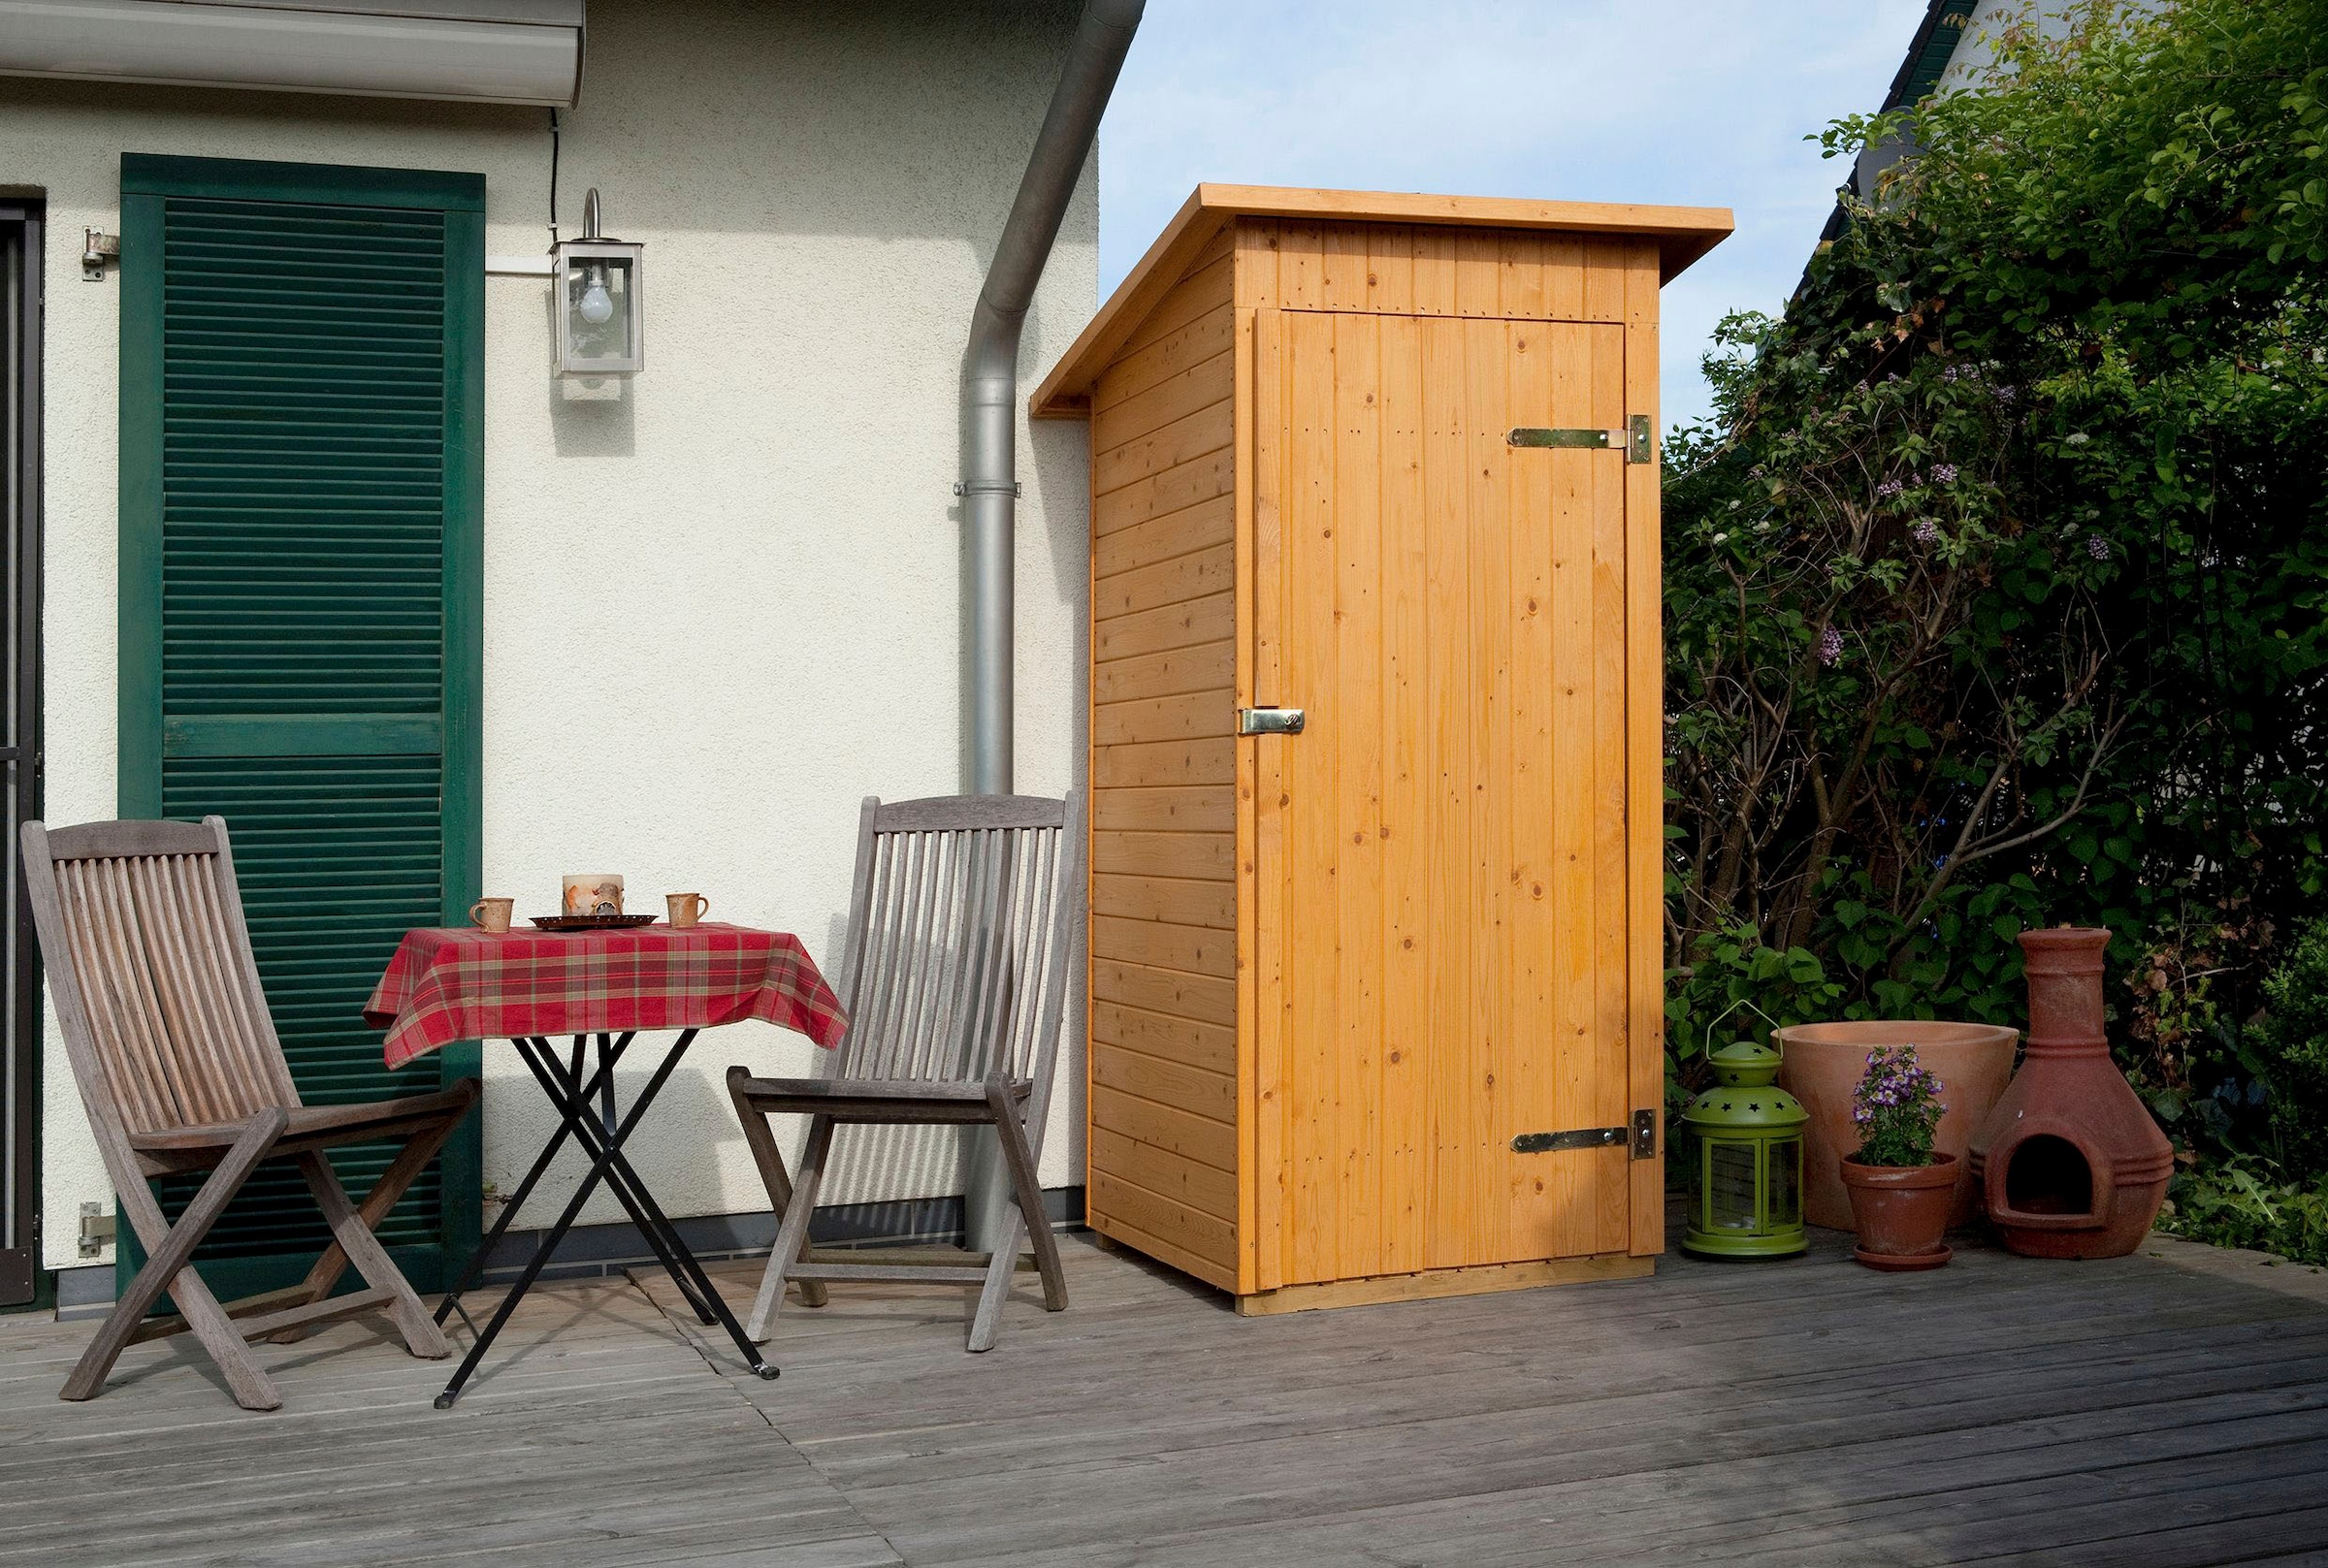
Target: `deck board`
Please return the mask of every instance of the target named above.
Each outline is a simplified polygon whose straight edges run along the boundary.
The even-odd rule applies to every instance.
[[[2328,1555],[2328,1303],[2156,1257],[2047,1265],[1974,1247],[1931,1276],[1880,1276],[1856,1267],[1825,1233],[1808,1260],[1762,1267],[1665,1258],[1654,1279],[1255,1319],[1236,1318],[1221,1296],[1086,1236],[1067,1238],[1073,1307],[1046,1316],[1027,1277],[989,1356],[963,1354],[963,1293],[837,1286],[828,1308],[781,1314],[772,1347],[783,1380],[753,1381],[656,1276],[553,1285],[534,1294],[455,1412],[429,1407],[447,1366],[411,1360],[374,1326],[357,1322],[260,1355],[287,1402],[272,1415],[239,1412],[181,1342],[134,1347],[103,1398],[67,1406],[53,1393],[92,1326],[0,1320],[0,1563],[428,1563],[462,1557],[596,1564],[1074,1565],[1682,1563],[2207,1563]],[[748,1299],[755,1269],[714,1270],[733,1299]]]

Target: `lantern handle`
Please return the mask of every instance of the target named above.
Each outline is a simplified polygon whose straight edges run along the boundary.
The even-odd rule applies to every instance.
[[[1761,1017],[1770,1026],[1773,1050],[1783,1059],[1783,1043],[1778,1040],[1778,1031],[1782,1026],[1765,1011],[1744,997],[1736,999],[1704,1026],[1702,1032],[1701,1053],[1710,1059],[1715,1027],[1740,1007],[1746,1008]]]

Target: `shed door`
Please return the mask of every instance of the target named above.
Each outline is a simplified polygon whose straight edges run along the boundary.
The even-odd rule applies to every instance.
[[[482,177],[465,175],[130,155],[123,160],[120,802],[123,816],[226,817],[261,980],[303,1099],[321,1105],[430,1091],[476,1063],[476,1046],[453,1048],[393,1074],[360,1010],[404,929],[462,921],[477,880]],[[271,1165],[244,1190],[197,1256],[222,1295],[295,1282],[329,1237],[295,1169]],[[478,1213],[474,1119],[378,1229],[403,1269],[425,1292],[473,1246]],[[396,1150],[371,1143],[332,1153],[345,1182],[361,1196]],[[194,1187],[191,1178],[161,1184],[173,1205]]]
[[[1281,806],[1277,830],[1261,835],[1259,952],[1281,996],[1282,1147],[1281,1284],[1622,1251],[1629,1246],[1629,1153],[1623,1146],[1516,1155],[1515,1135],[1624,1125],[1632,1112],[1627,1051],[1625,454],[1612,450],[1511,447],[1513,426],[1621,428],[1626,422],[1621,326],[1284,311],[1276,321],[1276,383],[1277,521],[1258,541],[1256,678],[1277,682],[1252,700],[1307,709],[1306,733],[1253,739],[1259,791]]]

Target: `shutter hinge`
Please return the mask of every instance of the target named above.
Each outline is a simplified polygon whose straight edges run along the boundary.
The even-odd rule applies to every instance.
[[[83,1201],[80,1206],[80,1224],[78,1239],[78,1253],[81,1258],[91,1259],[101,1256],[104,1249],[113,1244],[115,1237],[115,1217],[109,1207],[96,1202]]]
[[[88,281],[103,281],[105,274],[105,265],[108,260],[117,261],[120,254],[120,240],[118,236],[106,234],[93,227],[84,229],[84,247],[81,255],[82,278]]]

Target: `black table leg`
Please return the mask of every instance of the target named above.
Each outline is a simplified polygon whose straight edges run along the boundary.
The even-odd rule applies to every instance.
[[[608,1169],[609,1158],[600,1156],[594,1163],[557,1221],[539,1244],[444,1389],[433,1401],[438,1411],[451,1408],[465,1385],[521,1299],[525,1296]],[[525,1042],[520,1043],[521,1051],[528,1048]]]
[[[707,1302],[708,1287],[702,1292],[682,1272],[670,1250],[669,1223],[649,1203],[642,1205],[639,1179],[625,1158],[617,1152],[611,1154],[605,1184],[634,1222],[703,1326],[717,1322],[713,1307]],[[520,1044],[521,1053],[557,1109],[577,1129],[587,1156],[609,1155],[609,1142],[597,1126],[588,1094],[582,1089],[577,1072],[562,1072],[553,1054]],[[685,1048],[688,1035],[671,1050],[642,1099],[651,1098]]]
[[[602,1051],[599,1072],[587,1086],[581,1080],[579,1052],[569,1073],[562,1074],[546,1040],[521,1040],[515,1042],[559,1110],[564,1124],[528,1182],[532,1183],[566,1135],[575,1136],[593,1159],[589,1171],[435,1403],[438,1410],[450,1408],[520,1300],[527,1294],[602,1179],[622,1198],[675,1281],[690,1298],[700,1289],[756,1374],[770,1379],[779,1373],[748,1340],[701,1268],[622,1154],[622,1146],[668,1078],[695,1033],[686,1031],[652,1075],[629,1113],[609,1131],[591,1114],[591,1092],[611,1081],[612,1064],[620,1049]]]
[[[484,1236],[434,1314],[436,1323],[442,1326],[453,1312],[459,1311],[467,1323],[468,1315],[459,1305],[460,1297],[476,1285],[486,1259],[571,1135],[571,1129],[563,1123],[547,1142],[523,1180],[504,1204],[492,1229]],[[635,1037],[635,1032],[625,1033],[614,1041],[611,1050],[601,1050],[599,1068],[585,1092],[585,1096],[611,1090],[615,1065]],[[535,1041],[543,1051],[550,1048],[546,1038]]]
[[[528,1058],[553,1100],[576,1123],[577,1135],[595,1154],[601,1154],[613,1165],[608,1180],[657,1251],[661,1262],[705,1325],[716,1321],[726,1329],[757,1376],[776,1377],[777,1369],[763,1360],[757,1347],[746,1335],[702,1267],[620,1149],[645,1102],[659,1090],[665,1075],[695,1036],[693,1030],[683,1033],[623,1126],[610,1140],[600,1140],[589,1119],[587,1103],[580,1095],[578,1078],[560,1086],[550,1081],[558,1067],[546,1054]]]

